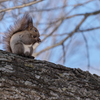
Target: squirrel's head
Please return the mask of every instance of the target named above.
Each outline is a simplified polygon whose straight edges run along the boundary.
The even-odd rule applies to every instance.
[[[36,41],[36,42],[40,43],[38,42],[41,42],[41,39],[39,38],[40,36],[39,32],[37,28],[33,26],[33,23],[32,18],[31,18],[28,25],[28,30],[29,32]]]
[[[32,26],[34,27],[29,27],[28,30],[29,32],[36,41],[37,42],[41,42],[41,39],[39,38],[40,36],[39,32],[36,27]]]

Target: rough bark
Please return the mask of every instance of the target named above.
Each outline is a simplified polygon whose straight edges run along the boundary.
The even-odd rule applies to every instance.
[[[96,75],[93,75],[88,72],[83,71],[79,69],[75,69],[69,68],[49,62],[45,61],[36,60],[23,57],[13,54],[2,51],[0,51],[0,100],[100,100],[100,77]]]

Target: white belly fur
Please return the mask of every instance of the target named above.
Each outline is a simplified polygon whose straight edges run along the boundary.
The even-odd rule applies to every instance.
[[[29,52],[30,52],[30,47],[33,45],[31,44],[32,45],[27,45],[23,44],[24,48],[24,53]]]

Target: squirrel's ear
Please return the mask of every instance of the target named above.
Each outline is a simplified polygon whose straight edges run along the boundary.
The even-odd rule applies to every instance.
[[[28,27],[28,30],[31,30],[33,28],[33,24],[30,23]]]
[[[33,27],[33,23],[32,18],[31,18],[28,25],[28,30],[31,30]]]

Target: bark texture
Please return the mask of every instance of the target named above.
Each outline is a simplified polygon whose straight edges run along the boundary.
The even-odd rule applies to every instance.
[[[2,51],[0,51],[0,100],[100,100],[100,77],[96,75],[93,75],[88,72],[83,71],[79,69],[75,69],[64,67],[65,66],[55,64],[50,62],[37,60],[32,59],[23,57],[13,54]]]

